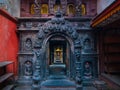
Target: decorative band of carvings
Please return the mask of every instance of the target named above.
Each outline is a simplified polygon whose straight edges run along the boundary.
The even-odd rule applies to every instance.
[[[99,16],[94,19],[93,20],[93,21],[91,26],[94,27],[95,27],[101,23],[105,20],[109,18],[114,14],[117,14],[120,10],[120,1],[117,2],[113,4],[114,5],[107,8],[109,10],[103,11],[104,12],[99,15],[97,15]],[[109,8],[111,7],[112,7],[110,11]],[[116,3],[117,3],[117,4],[116,5]]]

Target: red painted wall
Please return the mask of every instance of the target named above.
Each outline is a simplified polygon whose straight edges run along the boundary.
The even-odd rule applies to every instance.
[[[14,63],[8,66],[7,69],[8,72],[14,72],[16,75],[17,71],[17,61],[18,45],[18,40],[16,32],[16,27],[17,23],[16,19],[15,19],[8,14],[8,13],[3,10],[0,9],[0,62],[3,61],[7,61],[5,60],[11,61],[15,62]]]

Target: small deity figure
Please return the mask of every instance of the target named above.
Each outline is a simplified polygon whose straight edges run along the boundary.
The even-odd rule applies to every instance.
[[[32,65],[31,61],[26,61],[25,64],[25,71],[24,72],[26,76],[28,76],[32,75]]]
[[[35,14],[39,14],[40,12],[40,6],[38,2],[38,0],[34,0],[34,8]]]
[[[87,79],[91,79],[92,77],[92,70],[89,62],[87,62],[85,63],[84,72],[84,78]]]
[[[30,38],[27,38],[25,42],[25,49],[27,50],[31,50],[32,48],[32,42]]]
[[[88,49],[92,47],[91,46],[90,43],[91,45],[90,39],[86,39],[84,42],[84,49]]]
[[[81,4],[82,4],[81,0],[77,0],[76,12],[81,15],[82,11]]]

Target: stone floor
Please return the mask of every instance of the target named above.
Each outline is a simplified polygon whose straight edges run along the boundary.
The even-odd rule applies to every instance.
[[[25,86],[19,86],[15,87],[12,89],[3,89],[6,90],[32,90],[31,87],[32,86],[23,85]],[[78,90],[99,90],[92,86],[88,86],[86,87],[82,87],[82,89],[75,89]],[[116,89],[112,89],[108,87],[107,89],[98,89],[101,90],[117,90]],[[55,89],[58,90],[64,90],[62,89],[58,88],[60,89]],[[118,90],[120,90],[120,89],[117,89]],[[37,90],[36,88],[35,90]],[[53,89],[52,88],[52,90],[53,90]],[[68,89],[67,88],[67,90],[68,90]]]
[[[94,87],[91,86],[87,87],[83,87],[83,89],[81,90],[98,90]]]
[[[87,86],[77,85],[77,89],[75,90],[120,90],[120,89],[109,88],[111,87],[107,86],[106,88],[98,89],[96,88],[94,84],[92,85]],[[17,86],[19,85],[14,85],[14,88],[11,89],[9,88],[3,90],[34,90],[32,89],[30,88],[33,87],[29,84],[30,85],[24,84],[21,85]],[[66,89],[61,88],[57,88],[53,89],[54,88],[48,90],[72,90],[73,89],[64,88]],[[101,87],[101,85],[104,86],[103,83],[105,81],[96,81],[97,85],[99,85],[99,83]],[[34,89],[37,90],[44,90],[39,88],[38,89]],[[85,84],[85,85],[89,85],[87,84],[89,83]],[[45,89],[47,90],[49,89]],[[101,84],[101,83],[102,83],[103,84]]]
[[[24,85],[26,86],[18,86],[13,89],[14,90],[31,90],[31,86]]]
[[[17,87],[13,90],[31,90],[31,86],[18,86],[20,87]],[[94,87],[90,86],[88,87],[83,87],[82,90],[98,90]],[[62,87],[62,89],[58,88],[60,89],[54,89],[57,90],[64,90]],[[69,90],[70,89],[65,89],[65,90]],[[82,89],[78,89],[76,90],[80,90]],[[53,89],[52,88],[52,90],[53,90]]]

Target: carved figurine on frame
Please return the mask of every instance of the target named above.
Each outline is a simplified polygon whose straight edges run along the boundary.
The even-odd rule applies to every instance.
[[[24,72],[26,76],[31,76],[33,72],[32,67],[32,62],[30,61],[26,61],[24,67],[25,65],[25,71]]]

